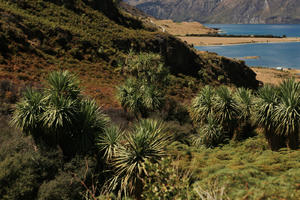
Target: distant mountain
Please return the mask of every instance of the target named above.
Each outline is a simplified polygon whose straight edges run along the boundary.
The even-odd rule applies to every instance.
[[[146,13],[160,19],[171,19],[175,21],[198,21],[202,23],[222,23],[265,24],[293,24],[300,23],[300,0],[124,0],[140,9]]]

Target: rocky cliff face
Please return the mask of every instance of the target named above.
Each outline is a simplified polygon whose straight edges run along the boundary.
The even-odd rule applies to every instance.
[[[183,0],[124,0],[133,5],[134,5],[148,14],[161,19],[171,19],[177,21],[198,21],[204,23],[241,23],[246,24],[269,23],[273,24],[282,23],[300,23],[300,0]]]

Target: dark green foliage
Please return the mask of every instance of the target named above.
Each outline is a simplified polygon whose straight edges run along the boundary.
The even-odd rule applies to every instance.
[[[240,124],[238,128],[239,129],[236,133],[235,138],[237,140],[245,139],[245,138],[253,136],[254,126],[251,118],[253,114],[254,101],[254,97],[251,90],[243,88],[238,88],[235,93],[234,96],[237,102],[239,110],[241,111],[240,114],[239,118]]]
[[[287,80],[280,84],[280,86],[276,88],[269,86],[265,86],[259,90],[255,115],[257,124],[263,127],[265,135],[269,142],[270,146],[273,150],[277,150],[280,148],[287,146],[292,149],[297,149],[299,146],[299,134],[300,114],[299,116],[300,108],[300,102],[299,83],[292,79],[293,80]]]
[[[122,73],[129,75],[140,81],[145,82],[145,84],[154,84],[161,89],[164,90],[167,85],[168,85],[169,81],[169,71],[167,66],[165,66],[163,61],[160,55],[159,54],[149,53],[142,52],[142,53],[137,54],[131,50],[125,59],[119,63],[120,66],[118,70]]]
[[[198,124],[196,123],[205,124],[207,121],[207,115],[213,111],[214,99],[213,100],[214,93],[214,89],[210,86],[204,86],[206,87],[202,88],[198,95],[192,100],[192,103],[190,109],[190,116],[196,126]]]
[[[40,186],[38,194],[38,200],[81,200],[83,195],[79,194],[83,191],[83,187],[79,181],[75,179],[72,175],[65,173],[61,173],[52,180],[44,183]]]
[[[57,170],[57,169],[53,160],[46,159],[37,153],[31,152],[25,153],[19,153],[5,159],[0,163],[0,186],[1,184],[0,193],[0,199],[9,199],[13,200],[22,199],[34,199],[37,193],[38,189],[40,185],[43,181],[53,177]]]
[[[164,124],[155,120],[145,119],[136,124],[132,129],[132,131],[126,134],[124,139],[117,144],[114,151],[111,162],[112,170],[114,173],[111,179],[108,180],[106,184],[107,186],[106,191],[113,191],[117,189],[119,196],[133,196],[140,200],[141,195],[143,191],[143,185],[144,179],[147,174],[145,163],[148,159],[149,162],[158,162],[166,153],[166,148],[171,141],[169,134]]]
[[[225,131],[230,135],[228,136],[232,138],[234,130],[237,128],[238,124],[238,120],[241,111],[239,110],[238,105],[233,96],[231,92],[227,87],[223,86],[222,86],[216,90],[216,93],[214,105],[214,113],[217,120],[223,127]]]
[[[95,136],[103,131],[108,121],[108,119],[102,112],[93,100],[84,99],[80,94],[79,83],[75,76],[66,71],[62,72],[54,72],[50,74],[47,80],[48,86],[45,90],[40,92],[29,89],[25,91],[23,99],[18,103],[12,119],[12,123],[23,130],[24,133],[32,135],[37,145],[46,144],[51,147],[60,146],[66,156],[74,155],[77,152],[85,153],[93,148]]]
[[[97,141],[96,139],[96,144],[100,152],[102,152],[103,156],[104,159],[108,162],[110,162],[114,155],[116,155],[116,151],[117,147],[120,143],[121,139],[122,140],[125,133],[120,130],[117,126],[112,126],[105,129],[103,134],[98,136]]]
[[[224,141],[224,137],[225,137],[223,128],[222,127],[218,122],[216,118],[213,114],[210,113],[207,118],[207,123],[202,126],[197,130],[197,134],[192,136],[191,141],[192,139],[192,144],[199,147],[199,146],[203,144],[208,148],[212,147],[216,147],[216,146]]]
[[[205,86],[200,92],[193,100],[189,112],[194,124],[197,128],[199,133],[194,136],[197,138],[193,143],[197,145],[204,144],[208,147],[216,146],[218,143],[222,143],[227,138],[231,139],[235,138],[236,131],[241,122],[242,110],[244,104],[241,100],[239,105],[237,100],[233,96],[232,92],[227,87],[223,86],[216,89],[209,86]]]
[[[36,150],[35,149],[33,141],[29,137],[24,137],[18,132],[8,126],[3,117],[0,122],[4,123],[0,125],[1,132],[0,137],[0,199],[7,200],[27,200],[35,199],[39,188],[43,181],[50,180],[55,176],[61,163],[59,160],[58,154],[54,152],[49,152],[45,155],[41,155],[40,151]]]
[[[186,106],[179,102],[173,99],[169,98],[167,98],[166,101],[164,108],[164,120],[167,121],[176,121],[182,125],[186,123],[191,123],[191,119],[188,111],[187,106]]]
[[[165,99],[165,95],[164,93],[169,74],[167,68],[163,65],[159,55],[155,54],[149,54],[143,53],[136,55],[132,52],[130,52],[124,63],[121,63],[120,71],[130,76],[126,81],[124,85],[119,86],[117,89],[117,98],[124,109],[133,113],[137,119],[139,115],[143,118],[147,118],[150,112],[157,111],[161,109],[164,103]]]
[[[156,111],[160,109],[163,105],[164,101],[164,96],[162,92],[157,89],[154,85],[150,85],[141,83],[137,80],[131,79],[127,79],[127,80],[124,85],[119,86],[117,89],[117,98],[119,101],[124,110],[132,112],[134,114],[136,118],[139,118],[139,114],[142,118],[146,118],[148,117],[150,112]]]
[[[173,163],[171,158],[167,157],[162,159],[159,163],[146,162],[147,175],[146,182],[144,186],[143,199],[159,199],[163,200],[176,199],[193,199],[197,197],[192,193],[192,189],[190,186],[190,178],[191,174],[187,171],[182,171]]]

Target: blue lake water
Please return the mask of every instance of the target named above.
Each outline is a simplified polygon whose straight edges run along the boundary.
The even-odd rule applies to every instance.
[[[204,51],[215,52],[223,56],[234,58],[240,58],[248,56],[259,56],[259,59],[245,59],[246,64],[249,66],[277,67],[278,66],[289,68],[295,68],[300,69],[300,42],[294,42],[290,43],[267,43],[245,44],[240,45],[220,46],[200,46],[194,48]]]
[[[205,24],[206,26],[214,28],[218,28],[223,32],[220,32],[226,34],[241,35],[268,35],[281,36],[285,35],[288,37],[300,37],[300,24],[249,24]]]
[[[219,46],[205,46],[195,47],[196,49],[204,51],[216,52],[220,55],[233,58],[238,58],[244,60],[248,66],[278,67],[279,66],[289,68],[295,68],[300,69],[300,42],[293,42],[291,43],[275,43],[243,44],[239,45]],[[207,26],[215,28],[219,28],[224,34],[241,35],[271,35],[280,36],[285,35],[288,37],[300,37],[300,24],[292,24],[294,25],[286,24],[275,25],[273,24],[224,24],[205,24]],[[242,59],[248,56],[259,56],[259,59]]]

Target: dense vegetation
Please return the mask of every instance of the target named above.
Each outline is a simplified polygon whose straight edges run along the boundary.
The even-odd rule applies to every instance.
[[[208,86],[202,88],[189,107],[190,120],[182,111],[175,114],[173,108],[168,110],[167,99],[160,91],[164,87],[168,87],[168,73],[163,70],[159,55],[153,54],[129,54],[130,61],[123,63],[120,70],[129,75],[125,85],[119,87],[118,98],[129,124],[112,123],[109,119],[93,101],[83,97],[78,80],[74,75],[67,71],[52,72],[47,79],[44,88],[34,89],[30,88],[25,90],[22,98],[17,104],[10,123],[19,127],[24,135],[9,128],[5,128],[1,142],[0,183],[5,186],[0,189],[1,199],[116,199],[124,198],[145,199],[238,199],[246,197],[250,199],[275,199],[279,198],[296,199],[300,197],[298,174],[299,162],[299,134],[300,84],[292,80],[285,81],[278,87],[264,86],[254,94],[251,90],[242,88],[233,89],[223,86],[216,88]],[[263,131],[259,131],[256,127],[261,127]],[[14,139],[7,140],[8,136]],[[281,150],[276,152],[271,150]]]
[[[202,65],[197,65],[197,76],[190,76],[179,73],[184,67],[178,69],[166,61],[166,54],[140,51],[135,45],[142,41],[142,37],[160,33],[150,33],[131,17],[125,18],[115,7],[115,1],[37,1],[23,0],[7,2],[0,0],[1,12],[5,12],[13,25],[16,21],[14,17],[20,17],[22,22],[17,26],[10,26],[3,30],[17,27],[16,32],[8,31],[4,41],[16,41],[6,46],[9,50],[3,59],[4,67],[1,74],[12,78],[0,82],[0,101],[1,105],[0,132],[0,199],[8,200],[35,199],[41,200],[114,199],[300,199],[299,166],[299,134],[300,84],[292,80],[287,80],[277,87],[265,86],[258,90],[221,86],[202,86],[212,80],[219,83],[239,83],[244,78],[230,79],[240,74],[233,74],[231,70],[238,69],[244,64],[210,54],[199,57],[180,42],[175,42],[189,55],[203,61]],[[30,24],[35,27],[39,23],[44,38],[44,45],[34,48],[20,43],[17,36],[24,36],[25,28]],[[82,86],[90,82],[84,78],[98,76],[102,71],[102,64],[107,67],[102,78],[94,78],[93,84],[106,84],[116,88],[116,92],[98,93],[97,102],[88,96]],[[53,66],[40,69],[38,64],[34,68],[9,68],[17,60],[24,62],[30,54],[33,59],[45,57],[54,62]],[[122,52],[119,45],[111,45],[114,39],[130,38],[137,41]],[[39,75],[44,76],[44,81],[29,85],[30,80],[15,84],[14,77],[23,74],[33,79],[40,80]],[[109,109],[98,106],[112,98],[122,109]],[[47,34],[64,34],[67,29],[73,38],[62,41],[60,35],[55,42]],[[177,95],[188,102],[192,93],[198,93],[191,103],[182,104],[173,96]],[[88,23],[81,23],[78,17],[94,20],[102,25],[96,30],[92,20]],[[70,57],[73,45],[78,45],[79,56],[83,59]],[[68,66],[68,62],[58,62],[70,58],[79,66]],[[257,88],[257,81],[253,80],[246,83],[250,88]],[[56,69],[58,64],[64,64],[61,69],[48,73],[49,69]],[[52,25],[63,29],[51,32]],[[97,48],[98,42],[107,46],[103,49]],[[106,52],[107,48],[115,51],[110,53]],[[1,26],[6,26],[1,17]],[[65,23],[61,24],[57,22],[64,19]],[[231,64],[236,67],[229,70]],[[50,57],[49,50],[54,54]],[[136,25],[134,30],[131,23]],[[106,12],[111,8],[113,12]],[[56,17],[59,12],[61,18]]]
[[[94,98],[106,107],[119,107],[112,93],[116,92],[115,86],[119,85],[125,77],[115,70],[120,60],[125,59],[130,50],[147,52],[160,54],[164,63],[169,69],[174,78],[172,83],[174,87],[167,91],[169,95],[178,99],[191,98],[195,91],[186,86],[190,79],[195,81],[195,87],[202,83],[219,84],[217,76],[224,76],[222,83],[231,84],[254,88],[258,87],[258,82],[255,78],[255,73],[242,63],[223,58],[218,59],[200,56],[186,44],[170,35],[158,31],[153,27],[144,24],[128,14],[118,10],[112,0],[80,0],[76,1],[68,0],[30,0],[12,1],[0,0],[0,79],[10,80],[14,86],[21,87],[26,84],[40,85],[40,82],[46,78],[49,71],[63,69],[77,73],[86,89],[85,92]],[[224,65],[233,66],[233,71],[228,70]],[[236,74],[243,78],[243,82],[236,78]],[[215,60],[219,63],[214,64]]]

